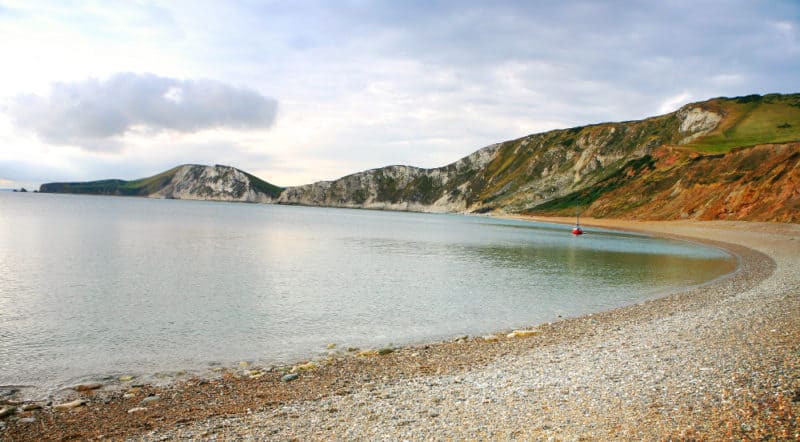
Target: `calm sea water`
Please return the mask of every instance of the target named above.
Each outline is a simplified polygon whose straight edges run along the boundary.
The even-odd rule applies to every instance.
[[[466,334],[474,335],[612,308],[708,281],[733,270],[737,261],[723,251],[694,244],[594,229],[582,237],[572,237],[569,227],[477,217],[112,197],[1,193],[0,198],[0,385],[33,385],[53,388],[105,376],[203,369],[213,363],[230,364],[243,360],[271,363],[287,362],[323,353],[326,345],[373,347],[430,341]]]

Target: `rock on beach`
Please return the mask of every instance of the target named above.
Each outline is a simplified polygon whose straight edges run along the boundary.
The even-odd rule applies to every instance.
[[[149,396],[144,398],[141,402],[142,405],[145,405],[154,402],[160,401],[161,399],[161,397],[157,395],[152,395],[154,396]]]
[[[515,330],[510,333],[506,336],[509,338],[525,337],[537,335],[541,332],[537,330]]]
[[[82,406],[87,405],[88,401],[81,399],[77,399],[70,402],[54,405],[52,409],[61,411],[73,409]]]
[[[299,378],[299,374],[297,373],[291,373],[283,376],[281,379],[282,382],[290,382],[295,380]]]
[[[89,384],[82,384],[72,387],[73,390],[79,392],[86,392],[94,390],[99,389],[104,385],[100,383],[91,383]]]

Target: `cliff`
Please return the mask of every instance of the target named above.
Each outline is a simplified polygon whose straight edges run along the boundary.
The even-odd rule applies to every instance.
[[[266,203],[273,202],[283,189],[233,167],[225,166],[182,165],[151,177],[131,181],[119,180],[106,180],[72,183],[47,183],[40,186],[40,192],[55,193],[71,193],[113,195],[200,200],[253,202]]]
[[[781,148],[781,143],[800,140],[800,94],[720,98],[687,105],[672,113],[639,121],[600,124],[536,134],[486,147],[450,165],[432,169],[423,169],[406,166],[392,166],[364,171],[335,180],[288,188],[277,199],[277,203],[341,207],[442,212],[477,212],[574,214],[576,209],[585,210],[591,204],[589,215],[650,218],[698,217],[705,219],[720,217],[742,219],[778,220],[796,219],[790,193],[776,192],[790,202],[777,201],[771,196],[761,200],[773,201],[778,209],[743,210],[730,208],[730,215],[720,209],[701,209],[696,202],[705,197],[718,201],[710,192],[732,194],[746,187],[767,193],[768,187],[750,185],[757,177],[755,172],[745,170],[749,151],[731,149],[763,143],[773,143],[758,148],[756,153],[775,166],[788,157],[784,154],[797,148],[795,143]],[[685,180],[671,191],[677,195],[686,189],[694,193],[685,197],[686,207],[676,203],[663,210],[651,210],[661,207],[662,194],[650,184],[654,177],[641,172],[670,151],[684,152],[685,161],[703,159],[694,166],[705,165],[706,180],[717,184],[716,188],[706,187],[702,193]],[[794,170],[781,176],[771,186],[792,185]],[[640,201],[636,204],[623,203],[630,198],[624,192],[632,192]],[[632,169],[640,173],[629,176],[622,184],[620,175]],[[671,171],[676,174],[691,172],[675,167]],[[601,199],[599,195],[616,190]],[[737,181],[726,178],[737,175]]]
[[[277,187],[239,170],[224,166],[183,165],[155,176],[134,181],[109,180],[84,183],[52,183],[43,185],[41,191],[143,196],[169,198],[261,202],[318,206],[435,212],[502,213],[523,213],[573,215],[578,211],[590,216],[650,219],[733,219],[798,222],[800,209],[798,158],[800,153],[800,94],[719,98],[687,105],[675,112],[638,121],[597,124],[536,134],[488,146],[446,166],[429,169],[396,165],[359,172],[334,180],[287,188]]]
[[[800,223],[800,143],[768,144],[735,149],[727,154],[703,155],[684,147],[662,146],[638,160],[631,162],[594,186],[580,190],[524,211],[527,214],[573,216],[578,208],[585,216],[664,220],[676,219],[773,221]]]

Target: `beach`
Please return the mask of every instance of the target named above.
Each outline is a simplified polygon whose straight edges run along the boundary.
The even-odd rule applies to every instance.
[[[382,351],[340,351],[328,359],[291,367],[241,367],[211,379],[193,379],[159,387],[145,385],[77,392],[70,399],[86,402],[59,410],[52,404],[37,404],[43,408],[20,411],[26,404],[6,403],[19,409],[0,431],[1,440],[125,439],[138,440],[204,439],[297,440],[510,440],[552,439],[556,440],[758,439],[768,435],[778,439],[798,439],[800,408],[800,226],[792,224],[682,221],[650,222],[583,219],[589,236],[592,226],[644,232],[701,242],[729,250],[740,258],[740,269],[732,275],[689,290],[631,306],[546,324],[534,324],[517,334],[509,329],[489,336],[459,337],[449,341]],[[546,218],[540,221],[571,223],[569,219]]]

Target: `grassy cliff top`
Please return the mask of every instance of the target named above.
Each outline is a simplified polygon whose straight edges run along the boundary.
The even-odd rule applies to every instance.
[[[724,116],[719,126],[710,133],[688,144],[686,146],[703,153],[725,153],[736,147],[750,146],[758,144],[790,142],[800,140],[800,94],[769,94],[764,96],[754,95],[732,98],[718,98],[697,104],[702,108],[719,113]]]

